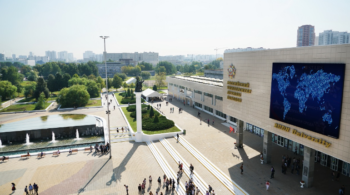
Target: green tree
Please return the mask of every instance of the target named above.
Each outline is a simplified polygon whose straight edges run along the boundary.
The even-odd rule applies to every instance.
[[[130,97],[131,93],[130,88],[128,88],[126,95],[126,97]]]
[[[156,75],[155,80],[155,82],[158,86],[158,88],[162,88],[160,87],[165,85],[165,82],[164,82],[166,78],[166,76],[164,72],[160,72],[162,73]]]
[[[11,82],[13,84],[11,85],[16,85],[23,81],[23,75],[19,73],[18,74],[18,69],[16,67],[12,66],[8,67],[8,68],[6,67],[2,68],[1,72],[2,76],[2,80],[7,80]]]
[[[141,72],[141,77],[145,80],[150,78],[151,76],[152,75],[148,72]]]
[[[142,61],[143,62],[137,64],[141,67],[142,72],[144,70],[153,70],[153,65],[150,63],[149,63]]]
[[[133,83],[131,83],[130,86],[130,88],[135,88],[135,84]]]
[[[45,94],[42,92],[39,97],[37,102],[35,106],[35,110],[40,110],[45,108],[46,99],[45,98]]]
[[[100,77],[102,76],[98,76],[96,80],[96,83],[99,84],[101,89],[105,87],[105,81]]]
[[[118,76],[124,81],[127,77],[128,76],[124,73],[117,73]]]
[[[50,74],[48,76],[47,86],[50,92],[51,90],[51,92],[55,91],[56,87],[55,86],[55,79],[54,75]]]
[[[150,110],[149,116],[151,119],[154,115],[154,111],[152,106]]]
[[[32,69],[31,66],[27,65],[25,65],[21,67],[20,70],[23,75],[26,75],[26,73],[31,72]]]
[[[37,101],[39,97],[42,92],[45,94],[45,98],[49,98],[49,91],[47,87],[47,84],[43,78],[38,78],[36,88],[34,94],[34,99],[35,97]]]
[[[84,75],[83,73],[82,78],[86,78],[87,79],[88,78],[85,73]]]
[[[60,92],[58,97],[57,102],[63,106],[61,107],[72,107],[76,106],[77,107],[81,107],[85,106],[88,102],[90,98],[90,96],[85,86],[79,85],[74,85],[68,88],[63,88]]]
[[[7,81],[0,81],[0,93],[2,100],[11,99],[9,98],[14,97],[15,94],[17,90],[17,87],[11,84],[11,82]]]
[[[157,86],[155,85],[153,85],[153,90],[156,91],[157,91]]]
[[[70,74],[66,73],[63,75],[62,84],[63,89],[64,87],[68,87],[68,82],[71,78]]]
[[[55,85],[54,83],[55,87],[55,91],[60,91],[63,87],[63,78],[61,74],[62,73],[57,72],[55,76],[55,82],[54,80]]]
[[[27,74],[27,80],[30,81],[36,81],[38,77],[37,72],[33,71],[29,72]]]
[[[158,115],[155,115],[153,122],[156,123],[158,123],[159,122]]]
[[[134,95],[135,95],[133,90],[131,88],[130,93],[131,93],[130,96],[131,94],[131,99],[134,99]]]
[[[113,78],[112,86],[116,89],[120,88],[122,84],[122,80],[116,73]]]
[[[31,84],[26,86],[25,85],[24,94],[24,95],[26,99],[30,96],[30,97],[34,97],[34,93],[36,88],[36,84],[34,83]]]
[[[128,86],[125,81],[123,84],[123,87],[124,89],[128,87]]]
[[[78,74],[74,74],[73,77],[74,78],[80,78]]]
[[[16,93],[17,91],[17,98],[21,92],[22,93],[24,88],[23,87],[21,84],[17,84],[16,86],[17,88]]]
[[[96,78],[96,76],[92,74],[91,73],[88,77],[88,79],[93,80],[97,79]]]
[[[160,61],[157,65],[155,69],[157,73],[164,72],[166,72],[167,75],[170,75],[176,73],[176,68],[172,63],[165,61]],[[167,71],[159,70],[159,69],[162,65],[166,70]]]
[[[87,86],[87,90],[90,96],[90,97],[95,98],[93,97],[98,97],[100,92],[100,89],[98,85],[95,81],[91,80],[90,79],[87,83],[86,88]]]

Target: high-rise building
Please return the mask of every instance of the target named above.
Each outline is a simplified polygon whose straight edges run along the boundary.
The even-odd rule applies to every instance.
[[[73,53],[68,53],[68,60],[69,62],[73,62],[74,60],[74,58]]]
[[[45,53],[47,58],[48,56],[49,58],[49,60],[52,61],[56,61],[57,59],[56,51],[46,51]]]
[[[20,56],[17,58],[21,59],[25,59],[23,60],[27,59],[27,56],[26,55],[18,55]]]
[[[308,46],[313,46],[315,43],[315,30],[314,26],[310,25],[303,25],[298,28],[297,35],[297,47]]]
[[[325,32],[319,33],[318,40],[318,44],[321,45],[339,44],[345,44],[350,43],[350,33],[346,32],[343,32],[328,30],[323,31]]]
[[[60,51],[62,52],[58,52],[58,60],[61,61],[67,62],[68,60],[68,52],[66,51]]]
[[[16,61],[16,54],[12,54],[12,60],[15,61]]]
[[[5,61],[5,55],[0,53],[0,61]]]

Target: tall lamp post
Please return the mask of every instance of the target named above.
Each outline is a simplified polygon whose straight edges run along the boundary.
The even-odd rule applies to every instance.
[[[106,81],[107,97],[107,109],[106,113],[108,116],[108,133],[110,148],[110,160],[112,156],[111,155],[111,143],[110,139],[111,141],[110,135],[111,137],[110,130],[110,117],[109,102],[109,98],[108,81],[107,71],[106,56],[106,42],[105,42],[108,37],[109,39],[109,36],[100,36],[100,38],[104,39],[104,57],[105,65]]]

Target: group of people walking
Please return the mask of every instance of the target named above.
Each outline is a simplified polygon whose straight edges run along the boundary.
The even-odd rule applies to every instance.
[[[130,131],[129,130],[129,128],[127,127],[124,128],[123,126],[120,130],[121,130],[123,134],[125,129],[126,132]],[[116,133],[119,133],[119,129],[118,126],[116,131],[118,132]]]
[[[108,142],[106,143],[108,144],[102,145],[104,144],[98,145],[100,144],[96,143],[95,148],[95,152],[101,152],[103,154],[109,153],[107,152],[110,150],[110,146]]]
[[[25,191],[26,195],[33,194],[38,195],[38,191],[39,187],[35,182],[32,186],[30,183],[28,188],[28,186],[25,186],[24,193]],[[13,182],[12,185],[13,187],[12,188],[15,188],[15,186]],[[11,190],[15,191],[13,189]]]

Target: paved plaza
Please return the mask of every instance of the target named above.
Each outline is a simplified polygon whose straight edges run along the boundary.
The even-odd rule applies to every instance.
[[[12,159],[0,164],[0,194],[11,194],[11,183],[16,183],[17,190],[14,194],[24,194],[24,187],[29,184],[38,183],[40,194],[126,194],[124,184],[129,185],[129,194],[138,194],[137,187],[146,177],[147,181],[146,190],[141,194],[148,194],[151,190],[155,195],[155,191],[165,192],[164,186],[158,186],[157,181],[158,177],[165,174],[146,143],[138,143],[126,141],[112,144],[112,159],[109,159],[109,154],[103,155],[83,151],[70,155],[63,153],[58,157],[47,156],[38,160],[35,155],[26,160]],[[262,138],[248,132],[244,132],[244,149],[235,149],[234,145],[235,139],[235,134],[229,132],[229,128],[221,124],[220,120],[201,111],[201,119],[215,120],[215,125],[208,125],[197,118],[198,110],[185,105],[175,99],[166,106],[164,101],[160,110],[188,133],[179,139],[185,139],[223,172],[251,195],[260,194],[337,194],[338,188],[342,185],[350,182],[350,178],[341,175],[339,181],[331,181],[331,170],[327,167],[322,167],[316,162],[314,184],[312,188],[300,189],[301,175],[293,174],[288,170],[286,175],[281,173],[280,163],[283,155],[294,157],[291,151],[273,144],[273,155],[271,164],[260,164],[259,156],[263,145]],[[196,173],[220,195],[232,194],[211,172],[180,143],[173,138],[167,138],[169,143],[186,162],[194,165]],[[95,115],[107,118],[104,107],[77,110],[63,111],[50,111],[46,113],[29,113],[0,115],[0,123],[7,123],[45,115],[60,114],[70,114],[74,113]],[[177,173],[177,163],[161,142],[154,142],[154,144],[167,162],[173,171]],[[123,118],[119,109],[112,109],[116,104],[113,99],[111,115],[111,128],[126,126],[126,122]],[[276,171],[274,179],[270,179],[270,170],[272,164]],[[269,191],[265,190],[265,180],[271,180],[271,185]],[[184,173],[180,180],[182,184],[189,179]],[[240,174],[239,166],[244,162],[244,175]],[[148,178],[151,174],[153,180],[152,184],[148,183]],[[170,113],[170,107],[175,107],[175,113]],[[179,115],[178,108],[183,108],[183,112]]]

